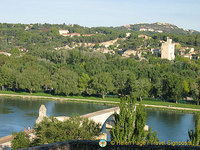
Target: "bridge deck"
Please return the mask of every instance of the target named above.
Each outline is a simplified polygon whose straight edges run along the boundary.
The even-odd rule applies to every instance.
[[[94,112],[80,116],[82,117],[86,118],[85,117],[89,118],[95,116],[101,115],[106,113],[118,111],[119,109],[119,107],[115,107],[107,109],[106,109]]]

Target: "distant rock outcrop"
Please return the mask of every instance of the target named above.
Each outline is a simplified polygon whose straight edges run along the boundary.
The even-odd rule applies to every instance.
[[[198,31],[192,30],[188,30],[180,28],[178,26],[171,24],[167,23],[163,23],[157,22],[158,23],[153,23],[151,24],[147,23],[131,24],[128,26],[123,26],[123,27],[128,29],[131,30],[137,31],[150,32],[165,33],[169,33],[184,34],[182,33],[188,34],[195,33],[199,33]]]

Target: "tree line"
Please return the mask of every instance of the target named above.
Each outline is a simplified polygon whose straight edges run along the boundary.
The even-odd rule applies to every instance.
[[[141,61],[130,58],[125,58],[115,55],[103,54],[95,52],[88,52],[80,50],[65,51],[67,50],[59,51],[52,51],[45,50],[32,54],[26,54],[22,56],[18,56],[12,55],[11,57],[0,55],[0,84],[1,90],[24,91],[31,93],[36,92],[45,92],[57,95],[82,95],[87,96],[92,95],[101,96],[103,99],[107,94],[120,96],[127,95],[134,95],[136,98],[141,100],[148,97],[159,98],[164,101],[169,100],[176,102],[187,97],[192,97],[199,105],[200,93],[200,80],[199,76],[200,62],[199,60],[190,60],[180,56],[174,61],[163,60],[157,57],[152,56],[146,59]]]

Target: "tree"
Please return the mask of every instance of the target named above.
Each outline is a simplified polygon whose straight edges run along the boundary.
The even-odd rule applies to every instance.
[[[146,113],[144,109],[144,106],[140,103],[138,107],[137,105],[136,111],[135,126],[134,133],[135,141],[144,141],[145,137],[145,133],[144,129],[146,122]]]
[[[157,136],[157,132],[156,131],[152,132],[152,127],[151,127],[148,132],[146,139],[147,143],[154,143],[159,142],[159,140]]]
[[[133,141],[135,137],[134,133],[135,129],[135,122],[136,114],[135,110],[136,108],[134,100],[129,97],[130,96],[126,96],[122,98],[121,97],[120,106],[120,112],[119,114],[115,113],[114,116],[115,126],[111,131],[111,139],[115,141],[125,142],[129,142]]]
[[[0,84],[1,90],[3,90],[4,92],[5,88],[14,88],[15,84],[16,78],[15,70],[13,70],[9,68],[8,68],[5,66],[1,67],[0,68]]]
[[[89,88],[89,84],[91,80],[91,79],[88,74],[84,73],[82,73],[82,74],[79,78],[79,83],[78,84],[79,88],[82,93],[85,92],[87,92]]]
[[[163,87],[162,80],[162,79],[158,77],[155,82],[156,83],[152,84],[151,91],[150,90],[151,95],[157,98],[162,98],[162,91],[163,89],[162,85]]]
[[[104,100],[105,95],[108,94],[108,93],[113,91],[114,87],[113,82],[112,84],[113,78],[110,74],[106,72],[101,72],[103,73],[100,73],[94,76],[91,83],[91,87],[94,91],[96,93],[101,95]]]
[[[86,118],[81,118],[78,116],[73,116],[67,120],[63,122],[60,121],[53,117],[49,118],[50,119],[46,118],[41,122],[40,123],[35,125],[34,128],[36,136],[33,143],[35,145],[40,145],[48,143],[52,143],[70,140],[76,139],[79,140],[93,140],[95,137],[96,136],[100,135],[101,128],[100,130],[100,125],[95,123],[94,121],[89,120]]]
[[[199,105],[200,99],[200,78],[197,79],[192,81],[191,85],[190,86],[192,98],[197,102],[197,105]]]
[[[195,130],[189,130],[188,133],[190,139],[192,143],[192,145],[199,146],[200,144],[200,113],[198,113],[195,123]]]
[[[78,86],[78,77],[77,73],[74,72],[65,68],[62,68],[58,70],[52,77],[52,86],[54,90],[54,93],[57,94],[65,94],[63,95],[77,94],[79,93]]]
[[[129,81],[130,83],[130,79],[128,78],[133,77],[131,78],[135,79],[135,75],[134,77],[130,75],[130,72],[126,70],[124,71],[117,71],[115,75],[114,74],[115,78],[114,83],[116,91],[116,93],[120,95],[124,95],[128,94],[127,88],[128,84]]]
[[[174,74],[166,74],[164,77],[163,82],[163,86],[162,95],[164,99],[171,99],[175,101],[177,103],[178,101],[179,99],[180,101],[183,96],[182,93],[183,95],[183,79],[180,75]]]
[[[121,98],[120,105],[120,110],[119,114],[115,113],[114,116],[115,127],[111,130],[111,140],[123,142],[123,143],[130,142],[140,142],[145,141],[149,142],[149,141],[153,142],[158,141],[160,140],[157,138],[157,133],[155,132],[152,133],[152,130],[148,131],[149,132],[144,131],[144,127],[146,123],[146,114],[144,108],[140,102],[140,105],[136,107],[134,99],[129,97],[130,96],[125,96]]]
[[[185,80],[184,79],[182,83],[183,89],[183,94],[182,92],[183,97],[187,97],[187,96],[190,91],[188,82]]]
[[[11,142],[11,146],[13,150],[17,150],[22,148],[26,148],[29,147],[31,142],[30,143],[29,136],[24,132],[20,132],[16,133],[17,132],[13,133],[14,138],[13,139]]]
[[[149,93],[151,86],[151,84],[149,80],[145,78],[143,79],[139,79],[134,81],[132,85],[130,85],[131,87],[131,95],[135,96],[135,97],[140,99],[141,102],[143,97],[147,97],[149,94]]]
[[[17,83],[19,88],[24,90],[28,90],[30,93],[31,95],[32,93],[32,92],[36,91],[40,91],[42,89],[43,81],[43,76],[40,70],[39,70],[34,67],[31,67],[31,66],[23,70],[21,74],[18,75],[16,81],[17,79]]]
[[[20,54],[20,50],[18,48],[14,48],[11,50],[11,54],[17,56]]]

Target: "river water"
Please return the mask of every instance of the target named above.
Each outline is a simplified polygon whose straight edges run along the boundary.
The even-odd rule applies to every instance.
[[[104,109],[112,107],[113,106],[108,106],[97,104],[82,103],[66,102],[57,101],[39,100],[24,99],[14,98],[8,98],[0,97],[0,137],[6,136],[11,134],[15,131],[23,131],[24,127],[33,126],[38,116],[38,111],[41,104],[45,105],[47,109],[47,115],[49,116],[53,115],[54,116],[70,116],[74,114],[78,114],[82,115]],[[162,141],[186,141],[189,139],[188,134],[188,129],[194,129],[195,123],[195,115],[193,114],[184,113],[167,111],[153,110],[147,109],[147,124],[149,127],[153,127],[153,131],[157,131],[157,134],[161,142]],[[102,131],[106,132],[105,127]]]

